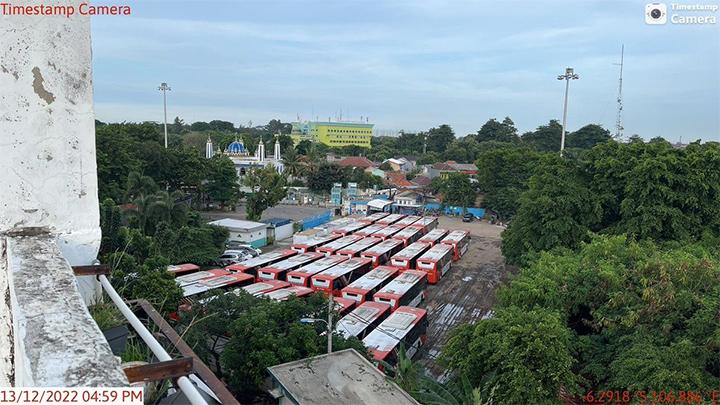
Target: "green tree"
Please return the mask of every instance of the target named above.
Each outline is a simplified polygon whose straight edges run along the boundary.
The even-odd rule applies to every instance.
[[[204,131],[212,129],[210,125],[206,122],[199,121],[191,124],[190,129],[193,131]]]
[[[215,156],[207,161],[208,181],[205,186],[208,195],[211,200],[218,202],[222,206],[235,205],[240,198],[239,183],[239,179],[233,163],[227,156]]]
[[[475,199],[477,194],[475,189],[468,176],[460,173],[452,173],[443,181],[441,190],[440,190],[443,195],[443,202],[445,205],[462,207],[470,207],[474,206]]]
[[[590,149],[594,146],[601,143],[606,142],[612,139],[610,132],[599,125],[595,124],[590,124],[581,128],[574,132],[567,134],[566,145],[569,148],[575,148]]]
[[[282,160],[284,168],[284,172],[290,179],[294,178],[303,177],[305,170],[305,164],[302,159],[302,156],[293,149],[288,149],[282,156]]]
[[[185,129],[185,125],[184,121],[177,116],[176,116],[170,128],[171,131],[177,134],[179,134],[183,133]]]
[[[555,151],[559,152],[562,132],[562,125],[556,120],[550,120],[548,124],[539,126],[535,131],[523,134],[521,139],[524,144],[542,152],[551,152]]]
[[[462,163],[471,163],[475,161],[480,151],[480,145],[472,136],[466,136],[468,137],[460,138],[455,140],[447,146],[447,149],[444,154],[446,160],[450,160]],[[436,161],[432,163],[438,162]]]
[[[323,163],[310,171],[307,175],[307,184],[311,191],[322,193],[330,193],[333,183],[347,183],[348,175],[346,170],[336,164],[328,163]]]
[[[311,141],[307,140],[301,140],[295,147],[295,149],[298,154],[307,156],[310,152],[312,149],[313,145]]]
[[[506,117],[502,122],[498,122],[495,118],[488,120],[477,132],[476,138],[477,142],[495,141],[502,142],[516,143],[520,141],[518,134],[513,121],[508,117]]]
[[[436,128],[432,128],[426,133],[427,151],[430,152],[443,153],[447,148],[447,147],[455,138],[454,132],[450,126],[446,124],[443,124]]]
[[[252,191],[246,195],[246,211],[248,219],[254,221],[260,220],[264,210],[275,205],[287,195],[286,184],[286,179],[278,173],[273,165],[269,165],[261,169],[252,170],[245,178],[244,183],[247,187],[250,187]]]

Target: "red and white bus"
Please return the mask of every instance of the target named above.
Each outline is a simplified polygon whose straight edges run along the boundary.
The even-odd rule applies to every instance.
[[[379,239],[384,241],[384,240],[388,239],[395,234],[401,231],[404,228],[393,225],[391,225],[379,230],[371,235],[371,237],[375,238],[379,238]]]
[[[323,292],[336,296],[340,296],[342,289],[361,276],[371,270],[371,260],[363,258],[352,258],[323,271],[311,277],[311,286],[314,290]]]
[[[242,291],[243,290],[252,295],[257,297],[269,292],[284,288],[290,287],[292,285],[286,281],[276,280],[263,280],[265,281],[258,282],[242,287]]]
[[[396,239],[402,241],[404,247],[406,247],[419,239],[423,236],[425,232],[422,228],[407,227],[402,230],[398,232],[391,236],[391,239]]]
[[[468,248],[470,237],[468,231],[460,230],[456,230],[449,233],[445,238],[441,240],[441,243],[447,244],[453,246],[454,255],[453,260],[457,261],[465,254]]]
[[[405,227],[409,226],[417,221],[421,219],[421,218],[422,217],[418,216],[409,215],[401,219],[392,225]]]
[[[295,286],[279,289],[263,294],[264,297],[267,297],[275,301],[287,301],[291,296],[295,296],[299,298],[302,298],[311,294],[315,291],[307,287]]]
[[[345,338],[356,337],[361,340],[363,339],[385,319],[390,312],[390,306],[383,304],[369,301],[358,305],[354,310],[339,320],[336,324],[335,328],[336,332],[344,336]]]
[[[176,277],[181,275],[195,272],[201,269],[200,267],[194,264],[187,263],[185,264],[171,265],[167,267],[167,271],[172,274]]]
[[[368,301],[372,301],[374,293],[378,291],[393,279],[399,272],[397,268],[389,266],[379,266],[354,281],[349,285],[341,290],[341,294],[343,298],[351,299],[361,303]]]
[[[267,280],[286,280],[286,276],[289,271],[297,269],[325,256],[321,253],[315,252],[306,252],[308,253],[299,254],[279,262],[273,264],[269,266],[263,267],[257,270],[257,274],[256,281]]]
[[[417,260],[424,252],[430,248],[429,244],[421,242],[414,242],[390,258],[390,265],[401,269],[401,271],[406,270],[415,269]]]
[[[438,243],[444,238],[448,231],[440,228],[437,228],[432,230],[417,240],[420,242],[427,243],[433,246]]]
[[[187,298],[193,296],[213,290],[218,289],[223,289],[227,290],[231,287],[239,287],[248,285],[254,283],[254,276],[245,273],[233,272],[222,270],[224,274],[217,275],[213,277],[203,279],[194,283],[183,286],[183,297]]]
[[[448,244],[440,243],[432,247],[419,258],[417,260],[417,269],[428,273],[428,283],[432,284],[436,284],[440,278],[444,276],[451,267],[453,260],[453,246]]]
[[[341,237],[339,234],[331,234],[319,236],[320,235],[315,235],[304,240],[304,241],[298,243],[294,243],[289,247],[297,252],[301,254],[303,253],[315,251],[317,247],[337,239]]]
[[[427,273],[423,271],[410,270],[406,270],[377,292],[374,295],[374,301],[389,304],[393,311],[401,306],[418,306],[424,298],[424,293],[427,283],[426,281]]]
[[[294,270],[288,272],[286,280],[293,285],[308,287],[310,286],[310,277],[338,264],[348,259],[346,256],[334,256],[324,257],[318,260]]]
[[[404,248],[401,240],[393,239],[388,239],[367,249],[360,254],[361,257],[371,259],[372,261],[372,266],[375,267],[387,263],[392,256]]]
[[[427,313],[424,309],[402,306],[391,314],[376,328],[363,339],[363,343],[367,348],[380,369],[383,369],[381,361],[392,365],[396,363],[400,345],[402,344],[408,358],[412,358],[425,343],[428,324]]]
[[[375,222],[377,224],[389,225],[394,223],[402,219],[406,215],[398,214],[391,214]]]
[[[176,284],[182,288],[188,285],[196,283],[202,280],[220,276],[225,275],[229,273],[226,269],[212,269],[210,270],[202,271],[183,275],[175,278]]]
[[[336,254],[350,258],[359,257],[362,252],[376,244],[381,242],[381,239],[372,237],[366,237],[361,239],[354,243],[336,251]]]
[[[356,301],[339,297],[334,297],[333,302],[335,309],[339,316],[343,316],[347,314],[354,308],[357,303]]]
[[[322,253],[326,256],[330,256],[337,253],[337,251],[364,238],[358,235],[347,235],[349,236],[342,237],[331,242],[325,244],[316,248],[316,251]]]
[[[262,267],[265,267],[286,259],[297,254],[294,250],[287,249],[285,250],[275,251],[262,254],[254,258],[242,262],[238,264],[230,265],[225,267],[226,270],[247,273],[257,277],[257,270]]]
[[[337,234],[342,236],[346,236],[354,233],[354,232],[367,226],[367,223],[358,222],[356,221],[338,228],[331,231],[333,234]]]
[[[378,212],[363,218],[359,218],[358,221],[363,222],[368,224],[372,224],[379,220],[381,220],[391,214],[383,212],[382,212]]]
[[[365,237],[369,236],[378,231],[386,227],[386,225],[377,224],[373,224],[366,227],[355,232],[354,235],[359,235]]]
[[[425,233],[429,232],[434,229],[438,226],[438,217],[424,217],[408,226],[414,227],[423,228]]]

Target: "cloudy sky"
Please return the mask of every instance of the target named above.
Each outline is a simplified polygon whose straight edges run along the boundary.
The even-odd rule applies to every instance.
[[[416,131],[447,123],[461,136],[476,131],[488,118],[510,116],[522,132],[562,116],[563,83],[555,78],[570,65],[581,77],[570,84],[569,131],[591,122],[612,129],[615,124],[618,66],[621,44],[625,45],[624,94],[625,135],[639,134],[647,139],[660,135],[670,140],[720,140],[720,25],[645,25],[645,1],[633,1],[309,0],[158,1],[123,2],[132,6],[132,17],[94,17],[92,21],[96,115],[103,121],[162,121],[162,98],[156,87],[164,80],[173,88],[168,95],[169,120],[178,115],[186,121],[221,119],[240,124],[262,124],[275,117],[284,121],[341,116],[352,121],[368,116],[378,129]],[[720,16],[720,11],[690,14]]]

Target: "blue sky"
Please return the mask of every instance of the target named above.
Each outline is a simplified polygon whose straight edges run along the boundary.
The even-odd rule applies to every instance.
[[[132,5],[131,17],[94,17],[92,23],[96,116],[103,121],[162,121],[162,104],[157,85],[164,80],[173,88],[168,95],[168,119],[179,116],[186,121],[221,119],[244,125],[265,123],[273,118],[287,120],[335,117],[341,111],[345,119],[368,117],[378,129],[416,131],[447,123],[461,136],[476,131],[488,118],[510,116],[522,133],[562,115],[563,83],[555,79],[568,66],[574,67],[581,79],[571,83],[568,130],[596,122],[612,130],[615,121],[618,66],[621,44],[625,44],[624,97],[625,135],[662,136],[670,140],[720,140],[720,25],[646,25],[644,19],[645,1],[634,1],[307,0],[159,1],[113,3]]]

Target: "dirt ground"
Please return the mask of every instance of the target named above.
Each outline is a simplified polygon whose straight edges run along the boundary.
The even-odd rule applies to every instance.
[[[439,227],[452,230],[461,229],[470,231],[471,239],[468,251],[436,285],[429,285],[426,294],[425,306],[429,313],[428,341],[415,359],[425,366],[428,373],[438,379],[442,379],[443,369],[436,365],[436,359],[447,341],[449,332],[453,327],[465,323],[472,323],[487,315],[495,302],[495,291],[498,285],[505,281],[515,269],[511,266],[506,266],[500,251],[501,233],[504,228],[481,221],[463,223],[459,218],[440,217]]]

